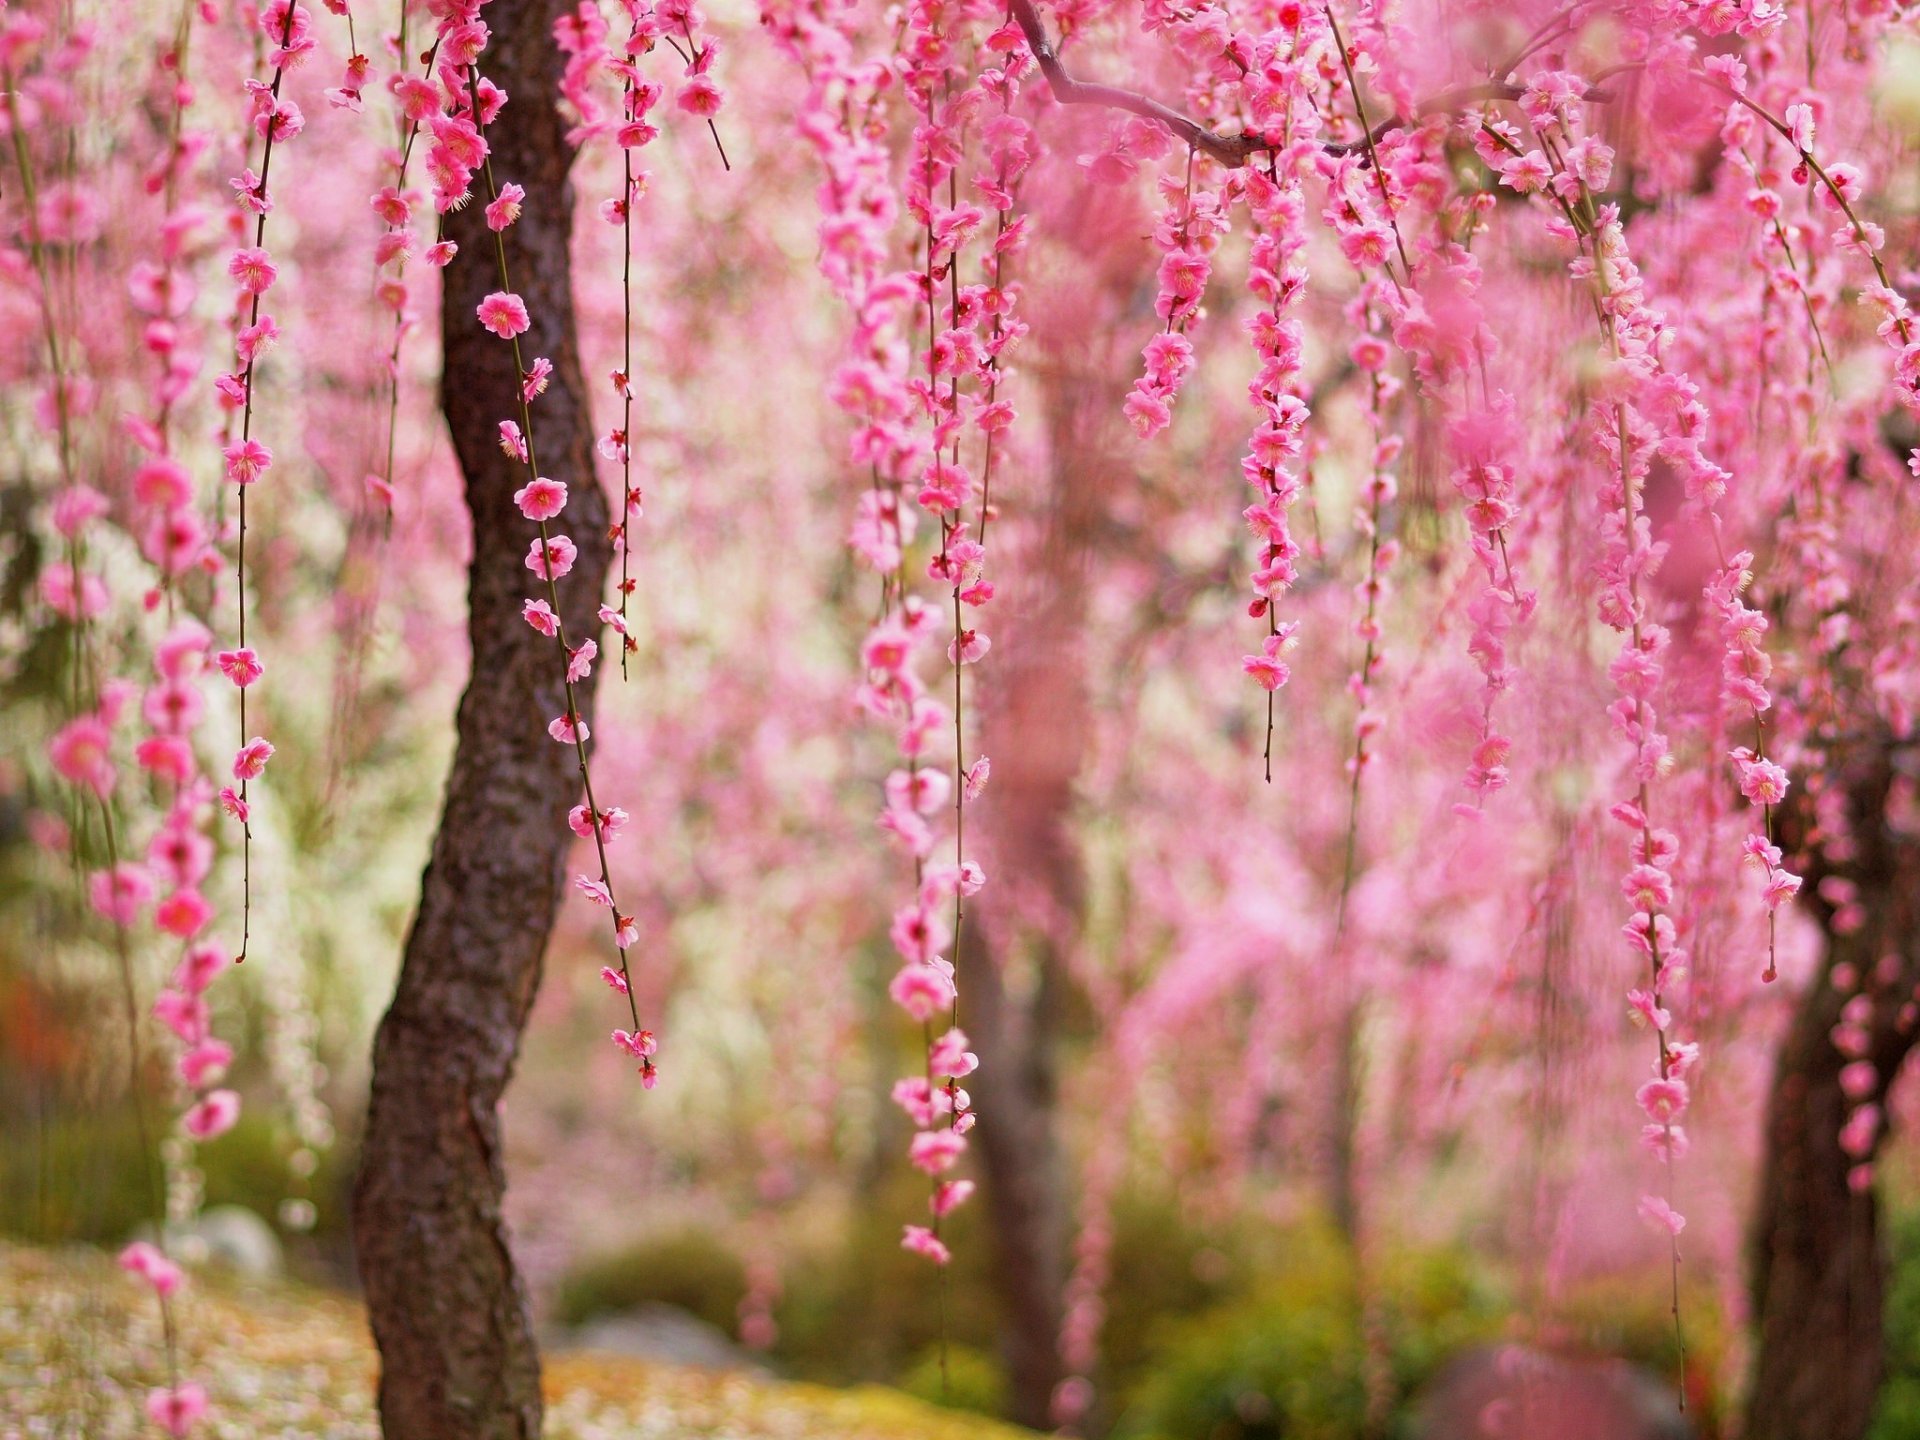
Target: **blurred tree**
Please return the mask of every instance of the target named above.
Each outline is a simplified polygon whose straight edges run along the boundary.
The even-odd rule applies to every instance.
[[[1903,818],[1895,786],[1911,791],[1911,750],[1881,737],[1859,740],[1842,751],[1843,764],[1809,779],[1807,802],[1795,808],[1809,852],[1809,909],[1821,925],[1825,948],[1778,1052],[1766,1115],[1765,1148],[1751,1232],[1752,1297],[1758,1344],[1745,1433],[1753,1440],[1853,1440],[1867,1433],[1887,1366],[1884,1317],[1889,1276],[1872,1165],[1888,1137],[1887,1098],[1918,1038],[1912,1014],[1920,978],[1920,837]],[[1844,809],[1840,835],[1828,838],[1811,814],[1825,800]]]

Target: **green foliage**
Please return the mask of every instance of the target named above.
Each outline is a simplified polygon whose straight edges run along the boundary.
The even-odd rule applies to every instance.
[[[900,1379],[899,1389],[931,1404],[988,1415],[1000,1414],[1008,1403],[1005,1371],[996,1357],[970,1346],[948,1345],[943,1374],[942,1358],[937,1346],[925,1351]]]
[[[1135,1189],[1115,1204],[1110,1284],[1106,1287],[1107,1313],[1101,1336],[1103,1378],[1113,1389],[1124,1392],[1151,1366],[1159,1352],[1160,1333],[1171,1318],[1196,1314],[1243,1295],[1254,1267],[1245,1258],[1259,1253],[1263,1238],[1245,1224],[1214,1232],[1192,1225],[1181,1213],[1172,1194]]]
[[[784,1293],[775,1315],[780,1329],[774,1359],[793,1375],[837,1385],[864,1380],[894,1383],[941,1341],[943,1308],[946,1336],[952,1345],[992,1354],[998,1333],[996,1303],[991,1277],[992,1241],[979,1204],[961,1208],[944,1222],[943,1232],[955,1256],[943,1275],[900,1247],[901,1225],[925,1217],[927,1192],[925,1178],[895,1166],[843,1222],[789,1252]]]
[[[24,1131],[19,1143],[0,1146],[0,1233],[35,1243],[87,1242],[114,1245],[154,1218],[155,1202],[148,1168],[159,1163],[144,1145],[129,1107],[118,1101],[102,1114],[60,1108]],[[285,1140],[272,1118],[246,1110],[233,1130],[197,1150],[195,1163],[202,1173],[205,1205],[238,1204],[273,1223],[281,1200],[296,1188],[288,1173]],[[336,1197],[343,1192],[349,1159],[338,1149],[325,1153],[309,1187],[319,1206],[315,1239],[343,1238],[348,1216]]]
[[[626,1249],[583,1263],[562,1280],[557,1299],[557,1316],[568,1325],[649,1303],[662,1303],[682,1309],[731,1335],[737,1329],[739,1305],[748,1290],[744,1265],[733,1251],[708,1231],[688,1228],[645,1240]]]
[[[1920,1209],[1908,1209],[1889,1216],[1885,1232],[1890,1264],[1884,1318],[1888,1371],[1868,1440],[1920,1440]]]
[[[1364,1308],[1345,1246],[1323,1230],[1305,1227],[1289,1233],[1277,1265],[1261,1272],[1246,1296],[1161,1328],[1160,1360],[1133,1388],[1116,1432],[1132,1440],[1339,1440],[1379,1432],[1369,1421],[1369,1390],[1377,1389],[1378,1410],[1390,1436],[1411,1434],[1405,1401],[1452,1353],[1496,1334],[1503,1308],[1466,1257],[1456,1252],[1411,1252],[1377,1257],[1370,1266]],[[1369,1355],[1379,1371],[1369,1385]]]

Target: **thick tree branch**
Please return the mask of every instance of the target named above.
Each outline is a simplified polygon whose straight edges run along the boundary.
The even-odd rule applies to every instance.
[[[1222,135],[1142,94],[1112,86],[1077,81],[1067,73],[1051,43],[1032,0],[1011,0],[1011,9],[1056,101],[1064,105],[1092,105],[1117,109],[1157,121],[1194,149],[1208,154],[1230,168],[1239,168],[1254,154],[1269,152],[1279,147],[1256,134]]]
[[[1069,75],[1048,37],[1033,0],[1010,0],[1010,9],[1057,102],[1064,105],[1090,105],[1119,110],[1158,122],[1193,149],[1207,154],[1229,168],[1244,166],[1253,156],[1282,149],[1282,143],[1255,133],[1222,134],[1144,94],[1114,86],[1080,81]],[[1411,117],[1396,114],[1375,125],[1358,141],[1325,143],[1327,153],[1344,154],[1358,150],[1371,151],[1373,146],[1397,129],[1442,113],[1450,115],[1476,102],[1517,100],[1523,92],[1519,86],[1489,82],[1452,88],[1419,103]],[[1588,101],[1605,102],[1613,97],[1596,87],[1583,95]]]

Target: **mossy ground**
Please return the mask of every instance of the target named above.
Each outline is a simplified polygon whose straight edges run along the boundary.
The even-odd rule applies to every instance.
[[[143,1395],[161,1376],[160,1322],[149,1291],[96,1249],[26,1249],[0,1243],[0,1436],[149,1440]],[[199,1433],[211,1440],[378,1440],[372,1397],[375,1363],[361,1307],[347,1297],[290,1284],[256,1284],[211,1276],[195,1278],[178,1310],[185,1367],[209,1392],[214,1414]],[[596,1355],[569,1355],[551,1360],[546,1371],[549,1440],[698,1440],[1017,1440],[1027,1432],[926,1404],[877,1386],[843,1390]]]

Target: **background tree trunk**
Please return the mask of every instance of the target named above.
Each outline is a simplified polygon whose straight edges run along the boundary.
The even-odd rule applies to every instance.
[[[1079,843],[1071,828],[1074,789],[1086,758],[1090,711],[1085,639],[1089,556],[1103,513],[1103,491],[1118,467],[1099,442],[1117,406],[1103,388],[1073,374],[1052,377],[1044,387],[1053,456],[1042,531],[1025,571],[1018,609],[994,653],[981,746],[995,767],[982,812],[992,881],[965,923],[959,953],[963,1024],[984,1062],[968,1083],[983,1120],[973,1136],[982,1161],[985,1203],[991,1218],[1011,1419],[1048,1430],[1053,1392],[1065,1375],[1059,1345],[1067,1271],[1068,1187],[1058,1125],[1058,1044],[1069,989],[1066,948],[1076,942],[1084,918],[1085,886]]]
[[[1871,1187],[1856,1193],[1848,1185],[1848,1172],[1861,1161],[1841,1148],[1840,1133],[1852,1108],[1839,1080],[1847,1061],[1831,1035],[1853,990],[1833,984],[1834,966],[1848,964],[1859,977],[1857,991],[1872,1002],[1867,1026],[1878,1083],[1864,1101],[1882,1106],[1916,1039],[1911,1001],[1920,978],[1920,841],[1889,826],[1887,801],[1893,777],[1893,752],[1883,745],[1843,778],[1852,832],[1837,845],[1810,834],[1805,895],[1829,938],[1825,960],[1807,989],[1777,1059],[1768,1110],[1761,1185],[1751,1237],[1752,1297],[1758,1344],[1746,1429],[1747,1440],[1857,1440],[1868,1431],[1885,1369],[1883,1325],[1886,1263],[1880,1247],[1877,1199]],[[1859,926],[1836,925],[1835,895],[1820,895],[1821,881],[1832,877],[1856,886]],[[1884,1123],[1867,1157],[1871,1159],[1887,1139]]]
[[[546,722],[565,711],[560,650],[520,618],[533,578],[522,562],[535,532],[511,501],[526,475],[496,444],[497,422],[518,415],[512,346],[479,329],[474,308],[499,279],[479,200],[445,218],[460,257],[445,273],[443,406],[463,473],[472,526],[470,601],[471,678],[457,714],[457,750],[395,997],[377,1032],[370,1108],[353,1210],[358,1262],[382,1363],[378,1403],[387,1440],[536,1440],[542,1423],[538,1350],[502,1218],[501,1098],[512,1073],[562,889],[570,836],[564,817],[582,788],[573,750],[548,738]],[[579,545],[579,561],[559,590],[570,635],[597,633],[596,611],[610,561],[607,505],[591,469],[591,440],[570,289],[568,152],[554,105],[560,60],[550,38],[554,7],[546,0],[495,0],[486,13],[494,38],[481,67],[511,98],[488,134],[496,179],[526,186],[525,214],[505,235],[511,279],[533,316],[523,353],[552,359],[556,373],[534,410],[538,452],[547,473],[570,484],[570,504],[557,526]],[[592,681],[579,688],[582,715],[591,715]]]

